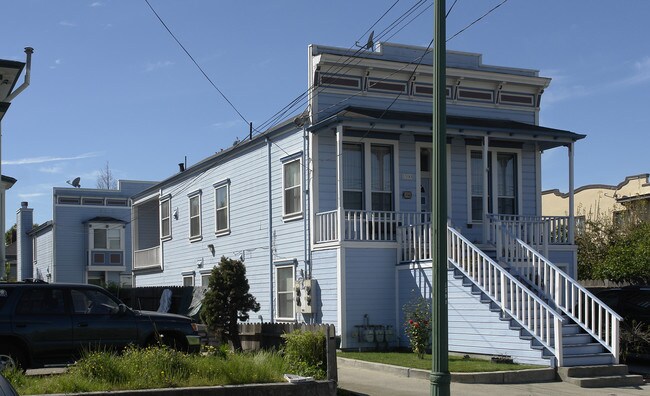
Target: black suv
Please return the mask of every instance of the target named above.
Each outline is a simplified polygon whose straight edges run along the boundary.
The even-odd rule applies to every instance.
[[[24,369],[43,367],[47,365],[71,363],[84,351],[95,349],[120,350],[128,345],[145,346],[159,343],[188,352],[199,352],[200,340],[195,323],[190,318],[180,315],[134,310],[127,307],[103,288],[91,285],[71,284],[49,284],[42,282],[19,282],[15,283],[0,283],[0,369],[10,365],[18,365]]]

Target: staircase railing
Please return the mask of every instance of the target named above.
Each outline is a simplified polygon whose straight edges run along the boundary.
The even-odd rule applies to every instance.
[[[558,366],[563,366],[562,330],[563,316],[547,303],[537,296],[525,285],[470,242],[452,227],[448,227],[448,261],[460,271],[496,303],[503,312],[509,315],[555,356]]]
[[[516,239],[517,246],[510,249],[513,259],[509,264],[513,266],[520,275],[544,293],[560,310],[566,314],[606,348],[613,354],[616,363],[618,363],[620,348],[619,341],[621,316],[614,311],[576,281],[530,246],[520,239]]]

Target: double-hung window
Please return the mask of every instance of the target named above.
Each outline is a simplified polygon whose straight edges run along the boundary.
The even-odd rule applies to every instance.
[[[289,265],[285,266],[277,266],[276,269],[276,319],[293,320],[295,319],[294,305],[294,289],[295,269],[294,265]]]
[[[160,201],[160,235],[161,239],[167,239],[171,238],[171,201],[169,197]]]
[[[123,258],[124,254],[124,228],[122,223],[89,223],[89,242],[90,252],[89,260],[91,266],[124,266]]]
[[[393,154],[391,146],[375,145],[371,145],[371,200],[372,210],[381,211],[393,211]]]
[[[230,186],[229,179],[225,181],[221,182],[214,185],[215,191],[215,233],[218,235],[223,235],[229,233],[230,229],[229,215],[230,197]]]
[[[201,195],[199,191],[189,195],[189,236],[190,240],[197,240],[201,239],[202,235],[201,228]]]
[[[297,158],[283,162],[283,195],[284,219],[296,218],[302,216],[302,191],[301,168],[301,163],[300,158]]]
[[[353,210],[364,210],[364,165],[363,144],[344,143],[343,146],[343,208]]]
[[[393,145],[385,144],[344,143],[342,148],[343,160],[343,208],[350,210],[362,210],[369,208],[374,211],[394,211],[394,172],[395,166]]]

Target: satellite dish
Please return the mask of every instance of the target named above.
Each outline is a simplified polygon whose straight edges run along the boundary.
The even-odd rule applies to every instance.
[[[76,188],[80,188],[80,177],[77,177],[72,180],[72,181],[69,180],[66,182]]]
[[[373,36],[374,38],[374,31],[372,31],[369,36],[368,40],[365,46],[366,49],[372,49],[372,48],[374,45]]]
[[[372,49],[372,48],[374,45],[374,31],[371,31],[371,32],[367,41],[365,45],[361,46],[358,41],[354,44],[358,47],[361,48],[368,50]]]

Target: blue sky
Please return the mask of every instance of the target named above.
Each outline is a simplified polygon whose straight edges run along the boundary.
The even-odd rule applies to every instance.
[[[12,225],[21,201],[29,201],[39,224],[51,219],[52,188],[80,175],[82,187],[96,187],[97,172],[108,163],[117,179],[161,180],[175,173],[186,155],[189,166],[247,135],[248,126],[210,84],[155,17],[144,0],[57,1],[25,0],[3,3],[0,30],[0,59],[24,60],[23,47],[34,46],[31,86],[15,99],[3,121],[2,172],[19,180],[7,194],[7,227]],[[636,0],[615,3],[598,0],[510,0],[448,43],[448,49],[482,53],[485,64],[537,69],[553,80],[543,97],[540,124],[589,135],[576,146],[576,186],[594,183],[617,184],[628,175],[649,172],[647,126],[650,122],[650,23],[650,1]],[[311,43],[351,47],[394,4],[396,0],[262,1],[148,0],[212,80],[248,121],[260,125],[307,88],[307,47]],[[417,12],[391,32],[393,42],[426,46],[432,38],[433,12],[431,7],[413,21]],[[447,20],[448,37],[453,35],[503,0],[458,0]],[[543,188],[567,189],[567,150],[558,148],[543,154]],[[377,36],[418,0],[400,0],[374,28]]]

